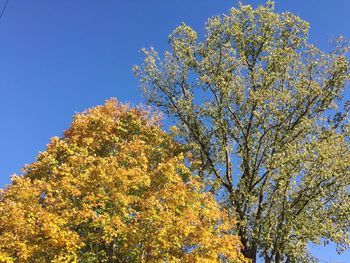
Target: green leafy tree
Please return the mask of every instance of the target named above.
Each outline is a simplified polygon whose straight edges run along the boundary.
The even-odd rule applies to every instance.
[[[236,213],[241,240],[244,246],[244,254],[255,261],[259,255],[267,262],[308,262],[311,258],[308,248],[309,242],[318,243],[335,242],[340,252],[349,246],[350,201],[349,194],[350,173],[349,134],[348,116],[349,104],[344,102],[343,95],[349,75],[348,45],[340,38],[336,40],[332,51],[324,52],[308,42],[309,24],[288,11],[278,15],[274,10],[274,3],[270,1],[254,10],[250,5],[240,5],[225,15],[212,17],[206,23],[206,33],[204,39],[198,39],[197,34],[192,28],[184,24],[176,28],[169,37],[170,50],[160,57],[154,49],[144,50],[145,58],[143,64],[134,68],[149,103],[160,108],[178,122],[173,130],[181,141],[191,146],[194,160],[191,168],[204,178],[210,190],[222,195],[223,204]]]

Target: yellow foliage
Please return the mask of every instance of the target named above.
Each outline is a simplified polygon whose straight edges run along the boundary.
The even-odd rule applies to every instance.
[[[243,262],[240,243],[234,231],[235,222],[225,211],[219,208],[212,195],[203,191],[203,186],[199,179],[191,175],[184,163],[184,154],[179,145],[160,129],[157,116],[151,116],[145,111],[138,109],[132,109],[111,99],[105,104],[76,115],[71,126],[64,134],[63,138],[54,137],[48,145],[46,151],[39,154],[36,162],[25,167],[23,176],[14,176],[10,185],[0,193],[0,262],[7,262],[221,262],[226,261]]]

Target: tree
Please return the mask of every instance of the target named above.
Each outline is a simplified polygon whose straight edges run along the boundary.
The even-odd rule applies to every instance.
[[[46,150],[38,155],[37,161],[25,167],[23,176],[14,176],[10,185],[0,193],[0,262],[7,262],[219,262],[228,261],[241,262],[245,261],[240,251],[241,246],[234,227],[234,218],[218,206],[212,195],[203,191],[201,181],[197,178],[193,177],[184,163],[185,153],[180,145],[172,140],[159,126],[159,118],[155,115],[150,117],[148,112],[140,109],[134,109],[110,99],[105,105],[96,107],[76,115],[70,128],[64,132],[63,138],[53,137]]]
[[[267,262],[309,262],[308,243],[337,242],[339,251],[349,246],[350,203],[349,194],[350,172],[348,104],[342,98],[349,75],[348,45],[340,38],[335,41],[334,49],[327,54],[308,42],[309,24],[289,12],[276,14],[272,0],[254,10],[250,5],[241,5],[237,8],[232,8],[228,15],[211,17],[207,22],[205,38],[199,39],[192,28],[184,24],[176,28],[169,37],[170,50],[161,58],[153,48],[143,50],[145,56],[144,63],[134,68],[148,102],[162,110],[176,121],[175,132],[179,141],[190,145],[195,158],[192,167],[205,181],[210,190],[221,194],[220,200],[238,217],[239,234],[244,247],[244,255],[255,261],[259,255]],[[337,113],[337,105],[343,107]]]

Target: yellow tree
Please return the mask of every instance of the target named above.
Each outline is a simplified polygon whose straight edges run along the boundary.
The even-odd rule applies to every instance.
[[[14,176],[11,184],[2,191],[0,197],[0,262],[243,262],[240,242],[233,228],[234,224],[233,218],[224,210],[220,209],[213,196],[205,192],[199,179],[191,175],[184,161],[184,153],[180,145],[176,143],[160,129],[158,117],[140,109],[130,108],[111,99],[106,104],[88,110],[75,116],[71,126],[64,134],[63,138],[54,137],[48,145],[46,151],[39,154],[36,162],[25,167],[23,176]]]

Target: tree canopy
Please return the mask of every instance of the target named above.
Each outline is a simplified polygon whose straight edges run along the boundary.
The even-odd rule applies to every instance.
[[[292,13],[286,12],[279,14],[275,12],[273,2],[269,1],[264,5],[254,9],[249,5],[240,5],[225,15],[210,17],[205,26],[205,37],[199,37],[189,25],[183,24],[175,29],[169,36],[170,50],[160,57],[154,48],[144,50],[144,63],[134,68],[149,103],[162,110],[176,121],[176,126],[172,129],[179,141],[190,146],[194,159],[192,169],[206,181],[207,188],[221,195],[224,206],[237,216],[239,235],[244,247],[244,254],[255,261],[259,255],[267,262],[308,262],[311,258],[308,249],[309,242],[318,243],[336,242],[340,251],[349,246],[350,208],[349,188],[350,182],[349,105],[343,98],[349,71],[348,45],[342,38],[338,38],[330,52],[322,51],[308,41],[309,24]]]
[[[241,245],[235,230],[235,219],[225,210],[220,208],[211,194],[203,191],[203,184],[199,178],[193,177],[183,161],[186,155],[181,146],[161,129],[158,117],[141,109],[131,108],[112,99],[105,104],[75,115],[71,127],[65,131],[63,138],[53,137],[46,150],[38,155],[37,161],[25,167],[23,176],[14,176],[11,184],[0,192],[0,262],[7,262],[221,262],[225,261],[245,262],[240,250]]]

